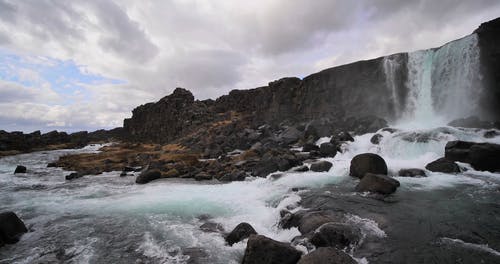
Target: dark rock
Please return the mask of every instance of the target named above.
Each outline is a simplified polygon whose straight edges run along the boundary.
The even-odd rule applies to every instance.
[[[125,172],[132,172],[136,171],[136,168],[128,166],[125,166],[122,171]]]
[[[356,187],[356,191],[361,192],[373,192],[382,194],[387,195],[395,192],[400,185],[399,181],[396,180],[386,175],[382,175],[370,173],[366,173],[360,181]]]
[[[387,175],[387,170],[388,172],[387,166],[383,158],[376,154],[372,153],[366,153],[360,154],[355,156],[351,161],[350,170],[350,176],[361,178],[367,173],[370,173]]]
[[[339,222],[344,219],[342,214],[336,213],[328,211],[312,211],[314,212],[309,212],[296,214],[293,216],[297,219],[290,219],[292,220],[289,225],[298,223],[297,227],[302,234],[307,234],[315,230],[322,225],[329,222]]]
[[[249,238],[243,259],[242,264],[296,264],[301,256],[301,252],[297,250],[289,244],[273,240],[264,236],[258,235],[253,235]]]
[[[70,174],[65,176],[65,179],[68,180],[72,180],[83,177],[84,175],[84,174],[77,172],[72,172],[74,173],[70,173]]]
[[[304,145],[302,149],[303,152],[318,151],[320,150],[320,147],[315,144],[311,143],[308,143],[304,144]]]
[[[309,168],[307,166],[303,165],[303,166],[298,167],[292,170],[295,172],[305,172],[309,171]]]
[[[47,167],[57,167],[57,163],[55,162],[51,162],[47,164]]]
[[[500,135],[499,131],[498,133],[497,130],[491,130],[487,131],[482,135],[486,138],[493,138],[498,136]]]
[[[25,173],[27,172],[27,168],[25,166],[19,165],[18,165],[15,170],[14,173],[14,174],[19,173]]]
[[[9,244],[17,243],[22,235],[28,231],[26,227],[22,221],[18,217],[14,212],[4,212],[0,214],[0,247],[2,243]]]
[[[302,138],[304,133],[300,131],[294,127],[288,127],[290,128],[286,128],[283,132],[279,134],[277,140],[282,144],[280,145],[285,145],[285,146],[296,142],[301,138]]]
[[[244,181],[247,175],[244,171],[233,171],[233,172],[225,174],[218,180],[228,182],[237,181]]]
[[[201,173],[197,173],[194,178],[197,181],[211,180],[213,178],[212,175],[209,174],[205,172],[199,172]]]
[[[249,237],[249,236],[253,234],[257,234],[257,233],[251,225],[247,223],[244,222],[239,224],[225,237],[225,241],[231,246],[234,244],[239,242]]]
[[[426,165],[426,169],[434,172],[451,173],[459,173],[460,169],[458,165],[454,162],[448,159],[444,158],[440,158]]]
[[[391,133],[391,134],[396,132],[400,130],[397,129],[395,128],[385,127],[387,128],[383,128],[381,131],[387,132]]]
[[[271,160],[266,160],[268,161],[263,161],[259,162],[255,168],[253,169],[252,174],[255,176],[261,177],[265,177],[271,173],[277,171],[278,171],[278,166],[275,162]]]
[[[190,248],[186,248],[182,249],[182,254],[186,256],[189,256],[189,259],[184,263],[189,264],[195,264],[208,263],[209,259],[209,254],[205,249],[196,247],[188,247]]]
[[[127,176],[127,172],[123,171],[124,172],[121,172],[119,176],[122,177],[123,177]]]
[[[210,233],[223,232],[224,230],[224,229],[221,224],[212,222],[206,222],[200,226],[200,229],[205,232]]]
[[[337,151],[337,146],[329,142],[325,143],[323,143],[320,145],[320,149],[319,151],[322,157],[333,157],[336,155]]]
[[[416,168],[411,168],[409,169],[403,169],[399,170],[398,175],[402,177],[426,177],[426,174],[424,170]]]
[[[334,165],[330,162],[326,161],[319,161],[312,164],[311,165],[310,170],[316,172],[325,172],[330,170],[330,168]]]
[[[343,131],[333,136],[332,137],[330,141],[332,143],[345,142],[349,141],[350,142],[354,142],[354,138],[347,132]]]
[[[469,163],[469,158],[470,148],[477,143],[472,142],[460,141],[448,141],[445,147],[445,158],[451,161],[457,161]]]
[[[494,144],[485,143],[483,144],[477,144],[473,145],[470,149],[469,160],[470,158],[470,163],[475,170],[487,171],[494,172],[500,172],[500,145]]]
[[[381,134],[375,134],[370,140],[371,143],[377,145],[378,145],[383,137]]]
[[[352,227],[347,224],[330,222],[322,225],[316,230],[314,232],[310,240],[312,244],[318,248],[321,247],[334,247],[339,249],[350,248],[354,247],[361,239],[361,232],[358,228]]]
[[[321,247],[306,255],[301,258],[297,264],[327,264],[325,263],[332,264],[357,264],[357,262],[351,257],[342,251],[331,247]]]
[[[144,184],[157,179],[161,178],[162,176],[161,172],[158,170],[149,170],[142,172],[138,177],[137,175],[136,182],[138,184]]]

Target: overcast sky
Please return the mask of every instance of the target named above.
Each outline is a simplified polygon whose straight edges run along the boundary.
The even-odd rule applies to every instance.
[[[270,81],[287,76],[304,77],[322,69],[359,60],[373,58],[393,53],[435,47],[471,33],[482,22],[493,19],[500,15],[500,0],[429,0],[413,1],[391,0],[258,0],[246,1],[224,0],[121,1],[0,0],[0,129],[25,131],[58,129],[67,131],[88,130],[121,126],[124,118],[131,116],[131,110],[138,105],[157,100],[173,91],[177,87],[184,87],[192,91],[197,99],[215,98],[233,89],[246,89],[265,85]]]

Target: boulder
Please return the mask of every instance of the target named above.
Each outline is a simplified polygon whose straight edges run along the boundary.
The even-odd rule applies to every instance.
[[[316,230],[314,232],[310,240],[312,244],[318,248],[321,247],[334,247],[339,249],[352,248],[360,241],[361,237],[361,232],[359,228],[353,227],[347,224],[330,222],[322,225]]]
[[[27,172],[27,168],[25,167],[26,166],[18,165],[15,170],[14,173],[14,174],[21,173],[25,173]]]
[[[403,169],[399,170],[398,175],[398,176],[405,177],[426,177],[426,174],[424,170],[416,168],[411,168],[407,169]]]
[[[287,243],[279,242],[261,235],[252,235],[249,239],[247,245],[244,255],[243,259],[242,264],[296,264],[301,257],[301,252],[296,249]]]
[[[122,177],[123,177],[127,176],[127,172],[123,171],[122,171],[119,176]]]
[[[366,173],[355,188],[359,192],[373,192],[382,194],[387,195],[395,192],[400,185],[399,181],[396,180],[386,175],[375,174],[371,173]]]
[[[238,171],[233,171],[230,173],[225,174],[218,180],[226,182],[239,181],[244,181],[247,175],[244,171],[242,171],[236,170]]]
[[[251,236],[249,235],[257,234],[256,230],[249,224],[244,222],[239,224],[225,237],[225,241],[231,246],[234,244],[239,242],[249,237]]]
[[[22,221],[18,217],[14,212],[6,212],[0,213],[0,244],[10,244],[17,243],[22,235],[28,231],[26,227]]]
[[[376,134],[372,136],[370,140],[371,143],[377,145],[378,145],[383,137],[381,134]]]
[[[331,143],[348,142],[346,141],[354,142],[354,138],[347,132],[343,131],[333,136],[332,137],[330,141]]]
[[[306,255],[301,258],[297,264],[327,264],[325,263],[332,264],[357,264],[357,262],[351,257],[342,251],[331,247],[321,247]]]
[[[321,156],[324,157],[333,157],[336,155],[337,151],[337,146],[329,142],[325,142],[327,143],[321,143],[319,151]]]
[[[471,147],[470,150],[469,158],[471,166],[476,170],[495,172],[500,172],[500,145],[496,144],[485,143],[483,144],[476,144]]]
[[[344,219],[343,214],[327,211],[314,211],[312,212],[308,212],[304,214],[298,214],[294,216],[298,219],[290,219],[293,220],[289,225],[291,226],[296,223],[298,224],[298,228],[301,234],[307,234],[315,230],[322,225],[329,222],[338,222]]]
[[[384,159],[378,155],[373,153],[364,153],[355,156],[351,161],[350,168],[350,176],[358,177],[359,178],[363,178],[366,173],[380,174],[387,175],[387,170],[388,172],[387,166]]]
[[[305,143],[302,149],[303,153],[304,152],[319,151],[320,149],[320,147],[315,144],[311,143]]]
[[[157,179],[161,178],[162,175],[160,171],[155,169],[156,170],[149,170],[142,172],[138,177],[137,175],[136,182],[138,184],[144,184]]]
[[[452,173],[459,173],[460,169],[458,165],[454,162],[446,158],[440,158],[426,165],[426,169],[433,172]]]
[[[331,162],[325,161],[319,161],[312,164],[311,165],[310,170],[316,172],[325,172],[330,170],[333,165]]]
[[[469,163],[469,158],[470,148],[477,143],[472,142],[460,141],[448,141],[445,147],[445,158],[452,161],[457,161]]]
[[[309,168],[307,166],[303,165],[304,166],[300,166],[292,170],[295,172],[305,172],[309,171]]]
[[[277,139],[281,146],[282,145],[288,145],[296,142],[301,138],[302,138],[304,133],[300,131],[294,127],[287,127],[283,132],[279,134]]]
[[[209,174],[205,172],[201,172],[197,173],[194,177],[194,178],[196,181],[211,180],[213,178],[212,175]]]
[[[69,173],[71,174],[65,176],[65,179],[68,180],[72,180],[83,177],[84,175],[82,173],[74,172],[73,173]]]

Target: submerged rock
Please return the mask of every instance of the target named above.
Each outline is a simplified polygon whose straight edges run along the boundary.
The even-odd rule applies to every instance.
[[[47,164],[47,168],[52,167],[57,167],[57,163],[55,162],[51,162]]]
[[[366,173],[380,174],[387,175],[387,170],[388,172],[387,166],[384,159],[378,155],[373,153],[366,153],[360,154],[355,156],[351,161],[350,170],[350,176],[358,177],[359,178],[363,178]]]
[[[160,171],[158,170],[148,170],[143,172],[138,176],[137,177],[135,182],[138,184],[144,184],[157,179],[161,178],[162,175]]]
[[[359,228],[353,227],[347,224],[330,222],[322,225],[316,230],[314,231],[310,240],[312,244],[318,248],[321,247],[333,247],[341,249],[352,247],[356,245],[360,241],[361,237],[361,232]]]
[[[22,165],[18,165],[15,170],[14,173],[14,174],[21,173],[25,173],[27,172],[27,168],[26,167]]]
[[[432,172],[453,173],[459,173],[460,169],[458,165],[454,162],[446,158],[440,158],[426,165],[425,169],[432,171]]]
[[[399,181],[396,180],[386,175],[375,174],[371,173],[366,173],[360,181],[356,187],[356,191],[360,192],[364,192],[366,191],[370,192],[374,192],[386,195],[390,194],[395,192],[400,185]]]
[[[22,235],[28,231],[22,220],[19,219],[17,215],[13,212],[9,211],[10,212],[6,212],[0,213],[0,246],[4,244],[10,244],[17,243]]]
[[[72,180],[83,177],[84,175],[82,173],[76,172],[72,172],[74,173],[70,173],[70,174],[65,176],[65,179],[68,180]]]
[[[200,229],[205,232],[210,233],[223,232],[224,230],[224,229],[221,224],[212,222],[206,222],[200,226]]]
[[[333,165],[331,162],[325,161],[319,161],[312,164],[311,165],[310,170],[316,172],[325,172],[330,170]]]
[[[249,235],[257,234],[256,230],[249,224],[244,222],[239,224],[225,237],[225,241],[231,246],[234,244],[239,242],[249,237],[251,236]]]
[[[302,257],[297,264],[327,264],[325,263],[332,264],[356,264],[357,262],[351,257],[342,251],[331,247],[321,247],[310,253]]]
[[[292,170],[295,172],[306,172],[310,170],[309,167],[308,167],[304,165],[302,166],[300,166]]]
[[[301,257],[301,252],[296,249],[287,243],[279,242],[261,235],[253,235],[249,238],[243,259],[242,264],[296,264]]]
[[[500,135],[499,131],[498,133],[497,130],[491,130],[487,131],[482,135],[486,138],[493,138],[498,136]]]
[[[399,170],[398,175],[398,176],[405,177],[426,177],[426,174],[424,170],[416,168],[411,168],[407,169],[403,169]]]

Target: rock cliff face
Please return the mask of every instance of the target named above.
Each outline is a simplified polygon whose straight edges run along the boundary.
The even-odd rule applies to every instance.
[[[500,18],[481,24],[478,29],[473,32],[478,35],[481,61],[481,72],[483,76],[483,85],[485,86],[487,93],[484,97],[483,102],[490,112],[493,118],[500,116],[500,37]]]
[[[377,117],[390,121],[398,119],[407,109],[409,103],[413,103],[412,108],[418,107],[418,101],[407,102],[411,95],[417,94],[415,85],[410,78],[415,78],[414,65],[409,65],[410,53],[400,53],[365,61],[361,61],[324,70],[301,79],[290,77],[271,82],[266,86],[248,90],[235,90],[215,100],[195,101],[193,95],[185,89],[177,88],[174,93],[155,103],[145,104],[134,109],[132,118],[124,120],[124,128],[130,140],[163,143],[172,141],[201,128],[203,124],[222,120],[231,112],[237,112],[249,127],[254,127],[265,123],[271,125],[284,124],[295,125],[300,123],[305,124],[309,122],[327,122],[332,127],[354,131],[357,120],[373,120]],[[490,119],[500,116],[498,104],[500,100],[500,19],[482,24],[475,32],[481,52],[481,73],[485,77],[482,81],[486,91],[483,96],[484,110],[489,114],[482,117]],[[437,58],[448,56],[450,48],[446,46]],[[436,76],[427,76],[433,84],[440,75],[449,73],[437,72]],[[432,87],[433,93],[442,86],[452,87],[445,82],[439,82],[440,86]],[[440,48],[425,51],[426,53],[438,52]],[[447,89],[445,95],[453,94],[453,90]],[[439,92],[439,104],[444,100]],[[411,53],[411,59],[415,59],[415,53]],[[454,105],[451,98],[448,103]],[[454,58],[461,54],[453,54]]]

